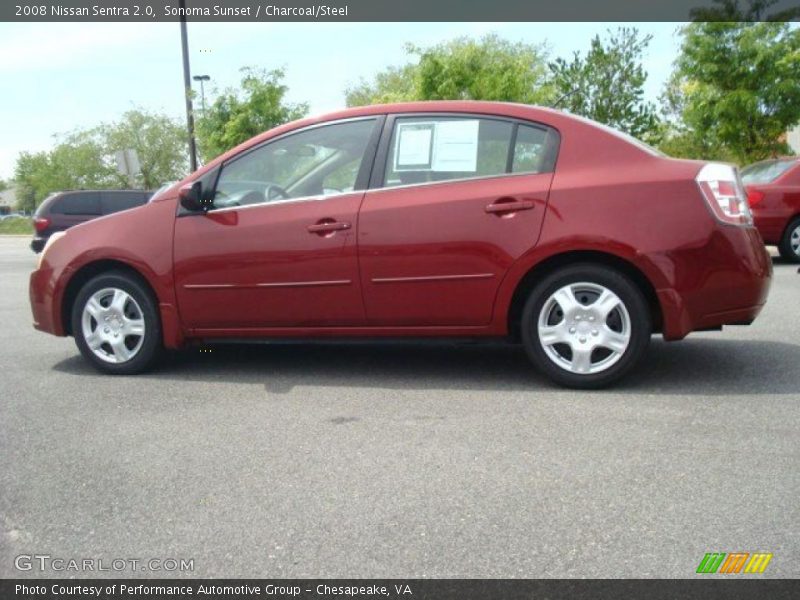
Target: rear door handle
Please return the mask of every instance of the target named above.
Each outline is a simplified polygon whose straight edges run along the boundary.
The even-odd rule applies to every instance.
[[[337,231],[347,230],[351,228],[351,224],[348,222],[340,222],[328,220],[324,220],[306,227],[309,233],[323,234],[336,232]]]
[[[511,200],[509,201],[500,201],[490,204],[485,207],[485,212],[491,214],[511,212],[534,209],[535,205],[533,201],[527,200]]]

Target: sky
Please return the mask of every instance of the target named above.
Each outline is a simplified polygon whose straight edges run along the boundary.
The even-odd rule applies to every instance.
[[[0,23],[0,178],[11,178],[18,153],[52,149],[55,135],[116,120],[128,109],[142,108],[185,119],[179,23]],[[344,107],[346,88],[371,77],[388,65],[402,65],[409,61],[404,49],[405,42],[427,47],[460,36],[479,37],[492,32],[512,41],[547,44],[551,57],[570,58],[575,51],[586,53],[592,37],[618,25],[634,26],[653,37],[643,62],[648,75],[645,91],[647,99],[656,102],[670,73],[679,48],[678,23],[209,23],[189,23],[188,30],[192,74],[206,74],[212,78],[206,87],[223,89],[239,83],[241,67],[285,68],[288,102],[308,102],[312,115]]]

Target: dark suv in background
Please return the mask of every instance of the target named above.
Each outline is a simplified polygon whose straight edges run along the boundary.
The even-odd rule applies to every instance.
[[[56,192],[45,199],[35,212],[33,222],[35,230],[31,246],[34,252],[40,253],[52,233],[65,230],[73,226],[98,217],[146,204],[152,194],[152,191],[136,190],[108,190],[94,191],[83,190],[79,191]]]

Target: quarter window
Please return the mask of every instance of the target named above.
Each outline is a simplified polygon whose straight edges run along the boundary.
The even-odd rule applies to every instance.
[[[224,165],[218,179],[214,200],[214,208],[248,205],[282,200],[353,191],[369,140],[375,125],[376,119],[366,119],[317,127],[286,136],[256,149]]]
[[[526,172],[535,173],[551,172],[554,168],[557,146],[556,134],[553,130],[523,125],[520,125],[516,135],[512,169],[513,174]]]

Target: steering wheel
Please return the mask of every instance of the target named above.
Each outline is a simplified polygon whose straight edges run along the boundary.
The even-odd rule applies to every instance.
[[[289,199],[290,195],[288,193],[285,189],[278,185],[273,183],[268,183],[266,187],[264,192],[264,196],[267,201],[278,199]]]

